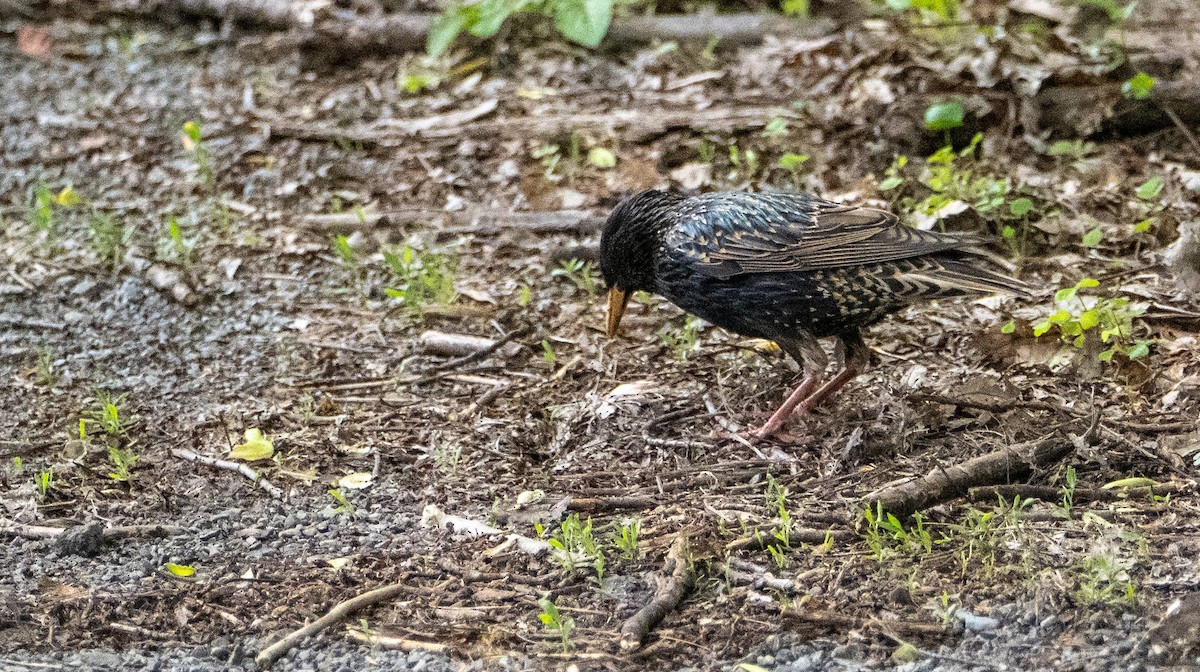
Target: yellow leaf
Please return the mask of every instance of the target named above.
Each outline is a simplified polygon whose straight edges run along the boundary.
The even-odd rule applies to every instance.
[[[64,207],[71,207],[78,204],[81,200],[77,192],[76,192],[70,187],[64,187],[54,198],[54,202],[58,205]]]
[[[229,452],[229,457],[250,462],[270,458],[274,455],[273,443],[256,427],[245,430],[243,443],[236,446]]]
[[[195,567],[168,562],[164,564],[164,568],[171,574],[178,577],[191,577],[196,573]]]
[[[1142,477],[1131,477],[1110,482],[1102,486],[1102,489],[1134,488],[1141,487],[1151,487],[1161,485],[1153,479]]]
[[[342,477],[338,482],[339,488],[350,489],[364,489],[370,486],[373,479],[373,474],[366,472],[355,472]]]

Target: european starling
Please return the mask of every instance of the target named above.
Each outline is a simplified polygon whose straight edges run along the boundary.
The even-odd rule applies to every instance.
[[[760,438],[774,434],[794,411],[809,411],[863,370],[870,359],[859,330],[917,300],[997,293],[1027,294],[1028,286],[1009,276],[970,236],[922,231],[900,224],[896,216],[883,210],[843,205],[802,193],[712,193],[688,197],[677,192],[648,190],[626,199],[608,218],[601,238],[600,263],[608,291],[607,335],[614,337],[632,291],[656,292],[684,310],[738,334],[774,341],[803,368],[802,382],[772,417],[752,434]],[[836,351],[845,366],[838,375],[818,387],[828,362],[817,338],[836,337]]]

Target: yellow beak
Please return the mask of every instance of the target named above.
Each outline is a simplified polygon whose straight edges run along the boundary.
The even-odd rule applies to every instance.
[[[607,336],[611,338],[616,336],[620,322],[629,300],[630,296],[624,291],[616,287],[612,287],[608,293],[608,307],[606,327]]]

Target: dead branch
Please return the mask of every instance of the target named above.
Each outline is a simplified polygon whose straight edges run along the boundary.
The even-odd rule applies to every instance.
[[[171,451],[173,455],[182,459],[207,465],[213,467],[233,471],[241,474],[257,484],[274,498],[282,498],[282,492],[253,469],[245,464],[200,455],[189,449],[181,448],[176,448]]]
[[[255,661],[261,668],[268,668],[279,658],[305,638],[316,635],[337,622],[365,608],[391,599],[400,595],[414,592],[413,588],[404,583],[395,583],[363,593],[336,605],[324,616],[309,624],[286,635],[277,642],[264,649],[256,656]]]
[[[33,318],[26,318],[14,316],[0,315],[0,325],[33,329],[42,329],[58,331],[62,331],[66,329],[66,324],[59,322],[55,322]]]
[[[304,4],[286,0],[111,0],[110,8],[113,12],[146,16],[191,16],[218,19],[257,24],[264,27],[282,29],[297,26],[304,21]]]
[[[443,653],[453,650],[448,645],[440,643],[367,633],[357,629],[347,628],[347,636],[357,641],[385,649],[400,650],[408,652],[420,650]]]
[[[484,360],[496,352],[504,350],[504,356],[511,357],[520,352],[519,343],[517,348],[507,347],[514,340],[523,338],[533,331],[528,327],[522,327],[512,331],[488,345],[432,367],[429,372],[438,372],[456,369],[464,365]],[[438,335],[443,336],[455,336],[461,339],[469,339],[473,341],[480,342],[487,339],[449,334],[444,334],[440,332],[427,331],[422,336],[422,345],[428,350],[432,349],[432,342],[426,340],[426,336]],[[447,344],[444,338],[441,344],[443,348]]]
[[[485,208],[470,208],[451,212],[440,210],[414,209],[362,213],[316,214],[305,216],[301,223],[309,227],[342,234],[381,227],[391,228],[410,223],[426,225],[432,222],[443,222],[449,226],[439,228],[445,234],[466,233],[480,236],[512,230],[526,230],[532,233],[564,233],[587,234],[599,231],[605,220],[605,215],[579,210],[537,211],[513,211]]]
[[[423,351],[429,354],[452,356],[458,358],[433,368],[432,372],[442,372],[484,359],[497,352],[504,358],[515,356],[522,350],[521,346],[511,342],[527,334],[528,330],[517,329],[498,340],[462,334],[457,334],[428,330],[420,335],[420,341]]]
[[[1049,86],[1039,93],[1033,102],[1039,113],[1038,126],[1065,137],[1085,137],[1107,134],[1122,136],[1135,135],[1180,125],[1189,128],[1200,124],[1200,92],[1193,82],[1182,79],[1177,81],[1159,81],[1145,100],[1123,97],[1119,81],[1088,86]]]
[[[634,615],[624,622],[621,629],[620,650],[627,652],[637,650],[653,628],[678,606],[694,583],[695,574],[687,555],[687,545],[685,537],[681,533],[671,545],[664,563],[662,574],[658,579],[658,585],[654,598]]]
[[[960,464],[934,468],[928,475],[887,487],[867,497],[868,505],[873,508],[877,506],[902,517],[946,501],[967,495],[972,487],[1003,484],[1025,477],[1033,471],[1056,463],[1074,451],[1075,447],[1069,439],[1055,435],[1002,449],[969,460]],[[1096,423],[1087,433],[1094,440]]]
[[[614,18],[604,42],[607,47],[633,46],[658,41],[677,41],[715,38],[727,46],[739,46],[759,43],[768,35],[784,36],[799,33],[803,27],[814,33],[819,29],[813,25],[770,14],[701,14],[684,16],[631,16]],[[407,13],[373,18],[360,18],[322,23],[304,37],[304,47],[308,51],[336,62],[372,54],[387,55],[422,50],[433,15]]]
[[[147,524],[143,525],[117,526],[103,529],[101,533],[104,540],[114,540],[140,536],[164,537],[185,532],[183,527],[168,525]],[[66,532],[69,528],[65,528],[31,525],[0,519],[0,531],[24,538],[36,540],[55,538]]]
[[[414,135],[426,138],[460,138],[470,136],[547,137],[577,131],[618,134],[635,143],[650,140],[673,130],[720,133],[730,133],[762,129],[774,116],[779,116],[779,109],[770,107],[746,106],[748,107],[664,110],[649,112],[645,110],[614,110],[606,113],[582,114],[575,112],[529,116],[507,116],[460,125],[433,127],[412,133],[396,120],[343,127],[278,120],[268,123],[271,138],[290,138],[327,141],[340,139],[381,146],[396,146],[409,142]]]
[[[597,513],[630,509],[643,510],[656,508],[664,502],[654,497],[568,497],[566,509],[570,511],[589,513]]]
[[[1018,408],[1032,410],[1040,410],[1063,413],[1075,416],[1083,416],[1085,412],[1058,404],[1044,401],[1006,400],[997,398],[987,399],[978,398],[954,397],[948,395],[917,393],[909,396],[910,401],[916,401],[955,406],[988,411],[994,413],[1004,413]]]

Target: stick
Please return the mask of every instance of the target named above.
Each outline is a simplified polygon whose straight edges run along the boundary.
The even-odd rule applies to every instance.
[[[512,230],[525,230],[535,233],[593,233],[601,229],[605,220],[605,215],[583,210],[515,211],[496,208],[471,207],[462,210],[452,211],[425,209],[406,209],[364,213],[314,214],[305,216],[301,221],[306,226],[335,233],[343,233],[413,223],[424,225],[432,221],[443,221],[458,229],[450,228],[442,229],[443,233],[465,232],[480,236]]]
[[[174,456],[190,461],[199,463],[218,468],[237,472],[256,483],[273,497],[278,499],[282,497],[282,492],[249,466],[245,464],[200,455],[188,449],[182,448],[176,448],[171,451]]]
[[[474,122],[459,126],[432,127],[417,134],[405,132],[404,127],[394,128],[375,123],[354,125],[345,127],[309,123],[303,124],[281,120],[271,121],[269,131],[272,138],[292,138],[304,140],[345,140],[380,146],[399,146],[410,142],[413,134],[426,138],[460,138],[466,136],[544,137],[577,131],[623,133],[634,143],[643,142],[660,136],[672,130],[724,133],[759,130],[780,113],[777,107],[746,106],[698,110],[690,109],[648,111],[616,110],[601,114],[562,113],[533,116],[509,116]]]
[[[105,540],[113,540],[127,538],[141,535],[163,537],[183,533],[185,529],[179,526],[149,524],[145,525],[119,526],[104,529],[101,534]],[[0,519],[0,532],[6,532],[24,538],[36,540],[54,538],[66,532],[68,528],[64,528],[30,525],[4,519]]]
[[[335,605],[326,615],[311,623],[284,636],[281,640],[264,649],[256,656],[255,661],[261,668],[268,668],[279,658],[305,638],[315,635],[359,610],[410,592],[412,590],[407,584],[395,583],[360,594],[348,600]]]
[[[695,574],[687,556],[687,544],[682,532],[671,545],[664,563],[663,572],[664,578],[660,578],[657,590],[653,599],[624,623],[621,629],[620,649],[625,652],[631,652],[639,649],[652,628],[662,621],[671,611],[675,610],[694,583]]]
[[[455,369],[461,366],[486,359],[487,357],[503,348],[515,339],[522,338],[530,333],[532,329],[528,327],[522,327],[508,333],[498,340],[490,342],[490,344],[456,358],[432,367],[429,372],[438,372]],[[423,346],[428,350],[433,349],[431,341],[436,337],[458,337],[458,335],[446,334],[440,332],[428,331],[421,336]],[[471,343],[482,344],[486,339],[479,339],[475,337],[461,336],[462,340],[471,339]],[[504,356],[512,356],[519,352],[519,348],[507,348]],[[444,349],[447,343],[441,343]]]
[[[1007,447],[947,468],[935,467],[928,475],[888,487],[868,497],[868,505],[873,508],[880,506],[898,516],[903,517],[937,504],[967,495],[970,487],[1002,484],[1025,477],[1035,469],[1044,467],[1059,461],[1072,453],[1076,449],[1069,439],[1054,435],[1016,446]],[[1095,438],[1097,423],[1094,422],[1085,439],[1091,442]]]
[[[664,503],[653,497],[568,497],[567,510],[572,511],[591,513],[628,509],[652,509]]]
[[[419,650],[444,653],[452,650],[445,644],[362,632],[361,630],[347,628],[347,635],[355,640],[385,649],[401,650],[408,652]]]

